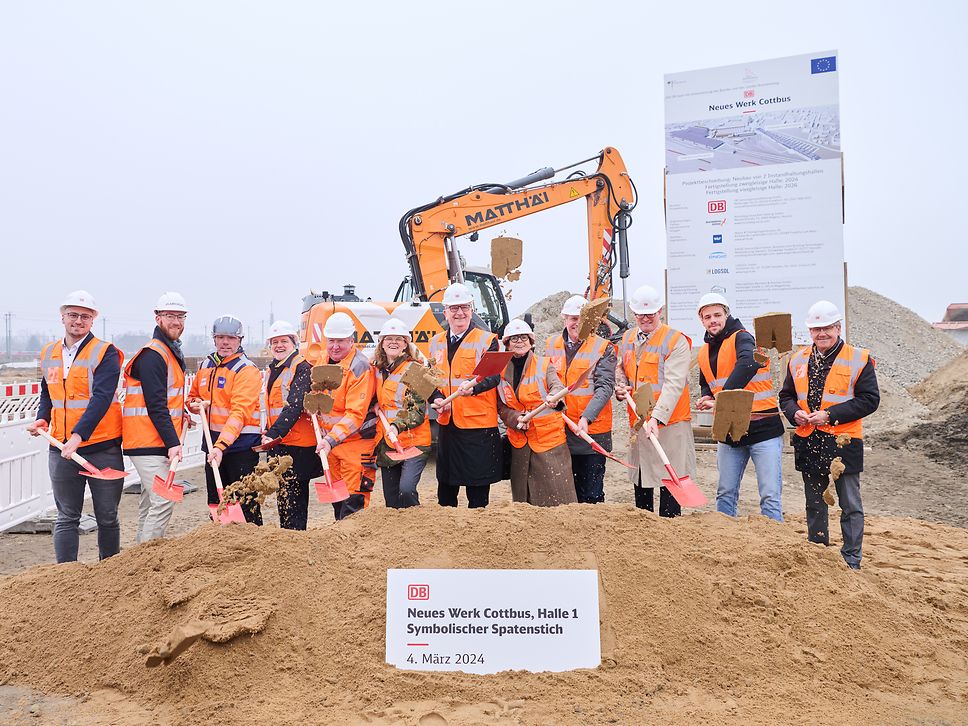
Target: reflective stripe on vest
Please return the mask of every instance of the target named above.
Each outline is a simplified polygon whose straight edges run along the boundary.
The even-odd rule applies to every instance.
[[[854,388],[857,380],[870,358],[868,350],[854,347],[844,343],[833,363],[824,381],[821,402],[821,409],[826,409],[833,405],[846,402],[854,398]],[[799,407],[806,412],[810,411],[808,402],[809,388],[809,361],[813,348],[809,345],[790,357],[789,369],[794,381]],[[815,429],[834,435],[847,434],[854,438],[863,438],[862,419],[845,423],[835,423],[819,426],[806,425],[797,427],[794,434],[803,437],[809,436]]]
[[[705,344],[701,347],[698,356],[698,362],[701,370],[711,391],[714,396],[723,390],[723,386],[735,367],[737,358],[736,347],[736,331],[723,340],[717,356],[717,376],[713,373],[710,361],[709,345]],[[773,389],[773,383],[769,363],[759,369],[744,389],[754,393],[752,412],[763,412],[778,407],[777,397]]]

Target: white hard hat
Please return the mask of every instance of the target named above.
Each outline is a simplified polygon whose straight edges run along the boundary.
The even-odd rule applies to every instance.
[[[241,339],[244,337],[242,320],[231,314],[224,314],[215,319],[212,326],[212,337],[221,335],[237,337]]]
[[[276,320],[270,327],[267,338],[267,342],[277,337],[287,336],[291,338],[294,344],[298,344],[298,332],[294,326],[287,321],[281,320]]]
[[[629,302],[629,306],[633,313],[640,314],[653,314],[659,311],[663,306],[663,300],[659,293],[652,287],[647,285],[644,285],[637,288],[633,293]]]
[[[518,319],[514,319],[508,323],[504,330],[503,339],[505,341],[512,336],[525,334],[530,336],[534,343],[535,336],[532,328],[524,320]]]
[[[162,294],[159,298],[154,308],[155,312],[168,311],[174,311],[188,313],[187,305],[182,295],[176,292],[169,291]]]
[[[412,341],[412,334],[408,327],[400,320],[396,318],[390,318],[383,326],[379,333],[380,337],[391,335],[405,337],[408,341]]]
[[[563,305],[561,312],[562,315],[580,315],[582,308],[586,303],[587,301],[583,296],[577,295],[573,295],[567,299]]]
[[[95,300],[91,294],[84,290],[77,290],[69,293],[61,304],[61,308],[69,306],[88,308],[94,312],[98,312]]]
[[[704,307],[714,305],[719,305],[723,306],[727,315],[729,314],[729,305],[727,299],[719,293],[714,292],[710,292],[703,295],[700,299],[697,306],[697,314],[701,315]]]
[[[443,298],[443,304],[446,306],[468,304],[473,304],[473,297],[471,292],[467,286],[458,282],[449,285],[446,289]]]
[[[838,307],[832,302],[825,300],[820,300],[812,305],[808,311],[805,326],[808,328],[818,328],[827,326],[842,321],[843,317]]]
[[[352,319],[349,315],[343,312],[336,312],[327,319],[324,328],[323,333],[326,338],[353,338],[356,329]]]

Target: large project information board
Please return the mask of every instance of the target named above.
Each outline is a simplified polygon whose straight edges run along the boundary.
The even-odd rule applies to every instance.
[[[751,328],[754,316],[770,312],[790,312],[793,317],[795,343],[811,342],[803,322],[809,305],[823,298],[845,307],[842,174],[837,51],[826,51],[799,56],[665,75],[666,220],[669,324],[700,342],[703,331],[696,313],[696,303],[705,292],[720,292],[730,301],[732,312]]]

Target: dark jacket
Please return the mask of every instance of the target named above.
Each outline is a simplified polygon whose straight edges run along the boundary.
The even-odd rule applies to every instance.
[[[795,435],[791,437],[794,448],[796,470],[816,474],[828,474],[831,461],[836,457],[841,457],[847,475],[863,471],[863,439],[853,439],[843,447],[838,447],[832,434],[815,430],[808,437],[802,437]],[[875,362],[872,356],[861,372],[855,384],[853,398],[843,403],[832,405],[827,410],[832,422],[847,423],[868,416],[878,408],[880,397],[875,371]],[[834,360],[844,344],[841,339],[826,355],[820,355],[814,346],[808,362],[808,404],[810,411],[821,410],[823,386]],[[794,381],[788,366],[786,377],[779,395],[779,404],[785,416],[795,426],[795,414],[799,409]]]
[[[179,445],[180,437],[171,421],[168,404],[167,389],[167,363],[159,353],[150,349],[143,349],[137,353],[131,368],[131,377],[140,381],[149,418],[164,443],[164,447],[149,447],[125,450],[128,456],[155,455],[167,456],[168,449]],[[186,367],[180,345],[174,344],[157,325],[153,334],[153,339],[160,341],[171,351],[183,373]]]
[[[736,318],[729,316],[723,329],[715,336],[705,333],[704,340],[709,349],[710,367],[715,372],[720,348],[727,338],[735,334],[736,364],[724,384],[724,390],[737,390],[745,388],[760,369],[760,365],[754,360],[755,342],[754,336],[745,330],[741,322]],[[780,415],[751,420],[748,433],[735,443],[728,435],[725,443],[734,447],[748,446],[783,435],[784,428]],[[712,396],[711,390],[701,370],[699,374],[700,391],[703,396]],[[776,407],[760,413],[779,412]]]
[[[617,360],[615,347],[610,344],[590,374],[594,392],[582,415],[590,422],[598,418],[614,392]],[[566,427],[566,439],[571,456],[590,455],[599,456],[589,444]],[[580,347],[582,341],[571,342],[567,330],[563,329],[561,334],[564,345],[567,369]],[[608,451],[612,451],[612,431],[604,432],[590,435],[593,440]],[[566,370],[558,371],[561,380],[565,382]]]
[[[311,387],[311,364],[304,360],[297,365],[290,383],[288,395],[283,410],[266,432],[269,438],[283,438],[288,435],[304,410],[303,399]],[[276,380],[298,351],[293,351],[289,356],[281,361],[273,361],[268,368],[269,373],[265,391],[270,391]]]

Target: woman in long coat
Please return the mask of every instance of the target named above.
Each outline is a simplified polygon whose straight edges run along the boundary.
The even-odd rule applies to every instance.
[[[565,402],[557,402],[555,409],[548,407],[523,424],[520,418],[537,408],[550,396],[560,391],[564,387],[549,360],[534,353],[534,334],[528,323],[514,319],[505,329],[504,344],[514,355],[503,373],[499,386],[498,411],[507,428],[508,437],[512,446],[511,461],[511,479],[512,499],[516,502],[526,502],[539,506],[552,506],[577,502],[571,467],[571,457],[566,443],[565,426],[560,414]]]

